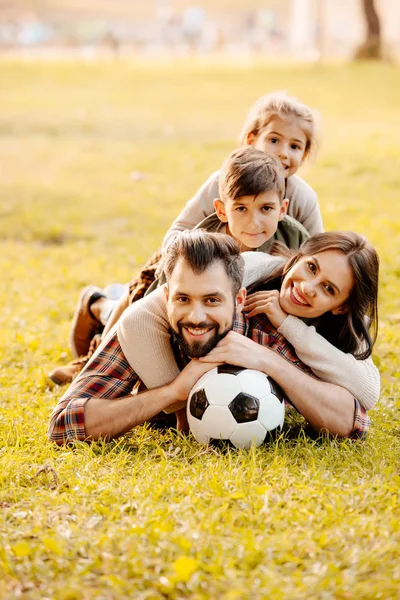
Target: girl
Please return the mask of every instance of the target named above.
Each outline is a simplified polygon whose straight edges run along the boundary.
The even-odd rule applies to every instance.
[[[312,110],[307,106],[281,92],[275,92],[259,98],[251,108],[243,127],[240,137],[241,146],[251,146],[277,156],[282,164],[285,180],[285,195],[289,202],[287,214],[297,220],[312,234],[324,231],[316,193],[306,182],[296,175],[297,170],[309,156],[315,153],[317,146],[316,118]],[[100,341],[117,321],[126,308],[144,295],[154,280],[163,253],[176,236],[183,230],[192,229],[206,217],[215,212],[213,201],[219,196],[218,184],[219,170],[210,176],[172,224],[163,241],[161,252],[157,251],[146,264],[138,277],[131,280],[129,287],[119,300],[112,300],[106,297],[100,288],[89,286],[82,291],[80,296],[71,327],[70,345],[75,356],[88,354],[64,367],[55,368],[48,376],[57,384],[68,383],[79,373]],[[92,336],[103,331],[102,336],[96,335],[91,343]]]
[[[305,364],[322,380],[336,384],[348,390],[366,410],[373,408],[379,398],[379,373],[372,361],[371,354],[377,331],[377,303],[379,262],[376,251],[363,236],[352,232],[328,232],[313,235],[288,261],[281,257],[251,252],[244,253],[246,264],[245,287],[260,290],[249,295],[246,308],[249,312],[246,318],[269,319],[271,326],[270,345],[279,344],[280,339],[291,344],[299,359]],[[122,348],[131,365],[147,388],[164,385],[173,380],[179,373],[171,348],[169,327],[164,296],[164,290],[160,288],[129,308],[129,318],[120,320],[117,326],[118,336]],[[199,360],[215,362],[231,360],[223,339],[210,354]],[[128,343],[128,339],[135,339],[135,349]]]
[[[243,127],[239,140],[242,147],[250,145],[265,152],[278,156],[282,165],[286,182],[286,198],[290,200],[287,214],[300,222],[312,234],[324,231],[316,193],[308,184],[295,174],[299,168],[309,156],[315,154],[317,146],[316,116],[310,108],[293,97],[289,97],[284,93],[273,92],[259,98],[251,108]],[[218,186],[219,171],[215,171],[207,180],[192,199],[188,201],[183,210],[173,223],[165,236],[162,247],[163,252],[179,232],[188,229],[193,229],[201,220],[214,212],[213,200],[219,196]]]

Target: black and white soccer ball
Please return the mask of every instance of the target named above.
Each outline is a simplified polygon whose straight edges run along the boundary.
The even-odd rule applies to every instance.
[[[212,440],[229,440],[236,448],[248,448],[253,445],[258,446],[265,440],[267,433],[283,426],[285,411],[284,395],[280,387],[268,376],[260,371],[241,368],[229,365],[222,365],[209,371],[200,378],[190,392],[187,405],[187,416],[191,432],[199,443],[207,444]]]

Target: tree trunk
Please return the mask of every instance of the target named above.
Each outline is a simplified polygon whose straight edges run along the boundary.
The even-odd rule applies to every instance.
[[[364,15],[366,23],[366,38],[363,44],[357,48],[355,55],[355,59],[362,59],[379,60],[382,58],[381,39],[381,33],[380,20],[375,7],[374,0],[361,0]]]

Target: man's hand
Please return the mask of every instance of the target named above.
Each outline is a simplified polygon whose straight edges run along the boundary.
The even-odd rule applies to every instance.
[[[216,361],[215,359],[205,362],[201,362],[196,359],[192,359],[175,379],[169,384],[174,393],[175,402],[179,402],[186,401],[192,388],[201,376],[221,363]]]
[[[249,318],[259,314],[265,314],[276,328],[279,328],[288,315],[281,307],[279,301],[279,290],[273,290],[271,291],[260,291],[249,295],[246,299],[244,310]]]
[[[202,357],[197,361],[203,364],[207,363],[213,366],[224,363],[230,364],[241,367],[250,369],[254,369],[266,372],[265,369],[269,354],[273,352],[269,349],[262,346],[250,339],[236,332],[230,331],[207,356]]]

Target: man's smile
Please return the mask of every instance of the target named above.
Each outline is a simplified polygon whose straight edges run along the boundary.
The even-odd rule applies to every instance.
[[[193,337],[199,338],[203,336],[212,330],[216,328],[212,327],[204,328],[196,328],[188,326],[182,326],[184,330],[185,330]]]

